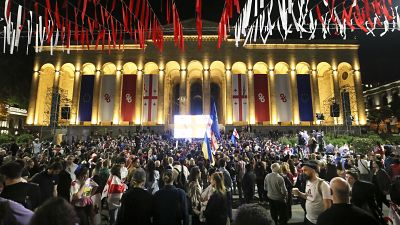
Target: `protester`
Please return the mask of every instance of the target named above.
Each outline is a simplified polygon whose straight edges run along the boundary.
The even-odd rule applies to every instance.
[[[336,177],[331,180],[330,185],[332,192],[332,200],[333,204],[330,208],[320,214],[318,218],[317,225],[374,225],[379,225],[379,223],[369,214],[363,210],[355,206],[350,204],[350,186],[348,182],[342,178]]]
[[[164,187],[154,194],[154,218],[153,220],[155,225],[189,225],[189,215],[188,211],[189,205],[186,195],[185,191],[181,189],[175,187],[173,184],[177,176],[172,175],[174,174],[172,170],[166,170],[163,175]]]
[[[317,219],[320,214],[331,206],[331,197],[329,185],[324,181],[318,178],[317,174],[318,168],[318,164],[314,161],[310,161],[303,164],[303,168],[305,176],[307,180],[306,186],[305,193],[301,192],[297,189],[293,189],[293,194],[307,200],[305,205],[306,209],[306,216],[304,224],[307,225],[313,225],[317,223]]]
[[[220,172],[216,172],[211,177],[211,184],[214,190],[209,200],[208,201],[207,206],[204,213],[206,220],[206,225],[226,225],[228,217],[227,212],[228,212],[227,207],[228,207],[227,202],[228,194],[225,187],[224,182],[224,175]]]
[[[271,219],[270,218],[266,209],[261,206],[257,204],[245,204],[243,205],[242,205],[238,208],[234,225],[249,225],[247,224],[256,225],[272,225]]]
[[[79,219],[74,209],[65,199],[61,198],[51,198],[45,202],[45,203],[36,210],[29,225],[74,225],[81,224]]]
[[[36,209],[39,205],[40,201],[40,187],[36,184],[28,183],[22,179],[21,175],[22,173],[23,166],[16,162],[10,162],[0,167],[0,173],[5,176],[5,185],[0,195],[0,197],[7,199],[12,200],[21,204],[28,209],[32,210]]]
[[[33,212],[27,209],[22,205],[16,202],[2,198],[0,196],[0,224],[9,225],[28,225],[33,215]]]
[[[272,173],[268,174],[265,178],[264,184],[270,204],[271,215],[276,225],[287,225],[287,207],[286,203],[288,198],[288,193],[285,184],[284,178],[280,175],[281,169],[279,163],[275,163],[271,165]]]
[[[134,171],[132,175],[132,182],[133,186],[122,196],[121,202],[121,206],[117,216],[116,225],[151,225],[152,221],[154,200],[153,196],[147,191],[144,188],[146,181],[146,173],[143,169],[139,168]]]
[[[246,204],[252,203],[255,194],[256,176],[252,167],[254,166],[250,164],[245,165],[245,169],[246,173],[244,175],[242,179],[242,188],[244,196],[244,200]]]
[[[31,182],[39,185],[41,199],[39,204],[41,204],[52,197],[57,197],[58,195],[57,191],[58,181],[58,175],[63,169],[62,165],[57,162],[53,162],[47,169],[47,170],[41,172],[35,175],[31,178]]]

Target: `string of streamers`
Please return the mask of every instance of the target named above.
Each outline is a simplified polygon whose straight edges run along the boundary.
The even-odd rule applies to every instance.
[[[284,42],[288,38],[288,34],[297,32],[300,38],[304,38],[303,34],[308,34],[309,41],[317,37],[316,31],[321,30],[324,40],[329,35],[339,36],[346,40],[349,29],[352,32],[357,29],[361,30],[368,35],[376,36],[376,31],[382,31],[379,36],[384,36],[387,32],[400,31],[400,18],[398,10],[398,6],[393,5],[392,0],[347,0],[341,1],[329,0],[324,0],[311,8],[309,6],[309,0],[283,0],[271,1],[265,6],[263,0],[258,4],[258,0],[248,0],[244,6],[236,23],[234,33],[236,47],[243,38],[243,46],[260,40],[265,44],[276,29]],[[273,20],[272,18],[274,10],[279,10],[279,19]],[[254,11],[254,17],[250,14]]]
[[[97,51],[100,44],[103,52],[107,43],[108,45],[108,51],[111,55],[111,49],[123,50],[125,37],[127,33],[132,41],[134,38],[134,43],[139,44],[141,48],[145,48],[145,40],[151,38],[155,46],[162,52],[164,39],[162,26],[155,13],[146,0],[136,0],[136,5],[134,0],[112,0],[111,9],[108,6],[104,7],[99,0],[79,0],[77,6],[71,4],[68,0],[63,0],[62,4],[58,5],[59,0],[54,1],[46,0],[43,6],[36,0],[33,3],[33,10],[27,8],[27,0],[24,0],[24,6],[17,4],[12,0],[5,0],[4,7],[4,17],[5,25],[3,28],[3,53],[9,52],[11,54],[18,50],[22,31],[27,32],[26,51],[28,55],[30,45],[34,44],[35,53],[41,52],[44,44],[47,43],[50,47],[51,56],[55,47],[59,46],[69,54],[72,40],[90,49],[93,43]],[[94,16],[90,17],[87,13],[88,4],[92,4]],[[12,9],[18,6],[17,16],[13,18]],[[112,14],[118,14],[122,15],[122,21],[120,21]],[[70,21],[68,13],[73,12],[74,19]],[[117,1],[118,1],[121,8],[117,8]]]

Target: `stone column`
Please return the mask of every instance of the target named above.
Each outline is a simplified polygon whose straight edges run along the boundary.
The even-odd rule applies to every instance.
[[[355,88],[357,104],[358,116],[358,124],[360,125],[364,125],[366,124],[366,120],[365,105],[363,94],[362,84],[360,71],[359,70],[355,70],[354,72],[354,76]]]
[[[292,69],[290,73],[290,81],[292,97],[292,104],[293,116],[292,123],[295,124],[300,124],[299,105],[298,99],[297,82],[296,76],[297,76],[296,70]]]
[[[77,71],[76,69],[74,79],[73,93],[71,109],[70,122],[70,124],[78,124],[79,108],[80,87],[81,79],[82,78],[81,73],[78,69]]]
[[[138,70],[137,73],[136,92],[136,103],[135,110],[136,108],[135,115],[136,115],[135,124],[141,124],[142,113],[143,101],[143,70]]]
[[[122,83],[122,74],[121,70],[117,70],[116,73],[115,94],[114,92],[115,99],[114,103],[113,120],[113,125],[117,125],[120,123],[121,111],[121,101]]]
[[[164,110],[164,77],[165,73],[164,69],[160,69],[159,71],[158,88],[158,107],[157,112],[158,115],[157,124],[164,124],[165,119]]]
[[[247,71],[248,79],[248,89],[247,87],[248,93],[248,106],[249,118],[248,122],[251,124],[255,124],[255,105],[254,86],[254,73],[252,69],[250,69]]]
[[[94,88],[93,95],[92,115],[92,117],[91,124],[95,125],[99,124],[99,119],[98,121],[99,113],[99,97],[100,93],[101,77],[101,71],[99,70],[97,70],[95,74]]]
[[[27,125],[33,125],[35,121],[34,122],[35,118],[36,105],[38,90],[39,80],[39,76],[40,72],[38,71],[34,71],[32,77],[30,95],[29,102],[27,119],[26,121]]]
[[[277,123],[277,112],[276,103],[275,82],[275,78],[274,69],[272,68],[270,68],[269,72],[268,81],[270,85],[270,95],[271,113],[271,124],[276,125]]]
[[[203,98],[203,114],[206,115],[210,114],[211,95],[210,90],[210,73],[209,69],[204,69],[203,72],[203,84],[202,88]]]
[[[317,70],[313,69],[311,75],[311,87],[312,93],[313,109],[314,117],[316,114],[317,113],[321,113],[321,110],[319,92],[318,79]],[[317,122],[317,118],[315,117],[314,118],[314,124],[318,123]],[[325,116],[327,116],[326,114]]]
[[[179,103],[180,105],[179,110],[181,115],[183,115],[187,114],[187,108],[189,99],[187,99],[187,89],[188,91],[187,84],[187,70],[185,69],[181,69],[180,72],[181,79],[180,80],[180,84],[179,99]]]
[[[226,69],[226,108],[226,119],[225,117],[226,124],[232,124],[233,122],[233,115],[232,96],[232,73],[230,69]]]

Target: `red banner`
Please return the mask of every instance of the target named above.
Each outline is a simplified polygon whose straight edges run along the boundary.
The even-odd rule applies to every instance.
[[[136,93],[136,85],[137,75],[124,75],[123,78],[123,84],[121,100],[121,111],[122,121],[124,121],[133,122],[134,120],[135,115]]]
[[[254,89],[255,111],[255,118],[256,122],[270,121],[269,104],[269,97],[268,80],[268,76],[265,74],[255,74],[254,77]]]

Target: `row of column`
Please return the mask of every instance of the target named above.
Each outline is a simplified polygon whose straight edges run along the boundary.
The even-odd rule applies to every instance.
[[[224,109],[222,109],[226,124],[232,124],[238,121],[233,121],[232,90],[232,71],[227,68],[225,72],[226,92],[220,87],[220,92]],[[168,96],[164,96],[165,80],[165,70],[159,70],[158,89],[158,105],[157,124],[165,124],[168,113],[165,107],[167,103],[171,108],[171,102]],[[179,108],[180,114],[188,114],[190,110],[190,102],[188,98],[190,91],[190,82],[188,78],[187,70],[183,69],[180,72],[180,87],[179,92],[180,106]],[[37,119],[39,115],[35,115],[39,80],[39,72],[35,71],[33,74],[27,120],[27,125],[37,124]],[[354,76],[358,114],[357,116],[359,124],[365,124],[366,120],[365,115],[365,108],[362,93],[361,77],[360,72],[356,69]],[[71,124],[77,124],[79,108],[80,84],[82,75],[80,71],[75,71],[73,94],[70,121]],[[248,82],[248,103],[249,121],[245,121],[245,123],[255,124],[255,118],[254,76],[253,69],[247,70]],[[137,70],[135,123],[141,125],[143,90],[143,70]],[[116,75],[116,85],[114,113],[113,124],[121,124],[120,118],[121,112],[121,96],[122,84],[121,79],[123,74],[121,70],[117,70]],[[295,70],[290,70],[293,116],[292,122],[299,125],[299,109],[296,78],[297,74]],[[99,112],[98,106],[99,101],[101,70],[96,70],[93,98],[92,119],[91,124],[99,124],[98,118]],[[203,114],[210,114],[210,70],[206,69],[203,72],[203,83],[202,87],[203,97]],[[277,115],[275,99],[275,93],[274,70],[270,69],[268,73],[270,95],[269,97],[271,114],[271,124],[277,124]],[[321,113],[321,109],[318,84],[318,75],[316,70],[312,70],[311,75],[311,86],[313,106],[314,113]],[[339,105],[341,105],[340,90],[337,70],[333,70],[334,94]],[[59,83],[60,71],[55,71],[54,87],[58,89]],[[166,88],[171,88],[169,84]]]

